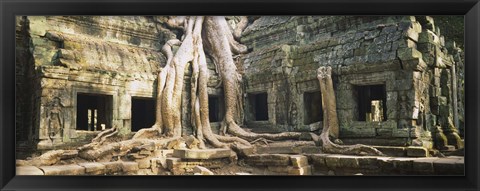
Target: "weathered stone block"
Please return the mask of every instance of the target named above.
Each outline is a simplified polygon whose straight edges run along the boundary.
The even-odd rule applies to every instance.
[[[294,155],[290,156],[290,158],[291,162],[294,167],[303,167],[308,165],[308,158],[306,156],[298,155]]]
[[[338,167],[341,167],[339,155],[331,155],[325,158],[325,162],[328,168],[330,169],[334,169]]]
[[[200,166],[197,166],[193,168],[193,172],[196,174],[201,175],[214,175],[214,173],[208,169],[204,167]]]
[[[122,168],[123,172],[134,172],[139,170],[139,167],[137,162],[124,162],[126,161],[122,162]]]
[[[249,164],[257,166],[265,165],[266,166],[272,165],[277,166],[286,166],[291,164],[289,155],[279,154],[261,154],[257,155],[252,155],[247,157],[245,161]]]
[[[227,149],[205,149],[199,150],[179,149],[175,149],[172,156],[185,159],[209,159],[226,158],[230,157],[231,154],[231,150]]]
[[[394,158],[393,161],[393,165],[394,163],[395,170],[406,173],[412,172],[413,170],[413,160],[410,158]]]
[[[358,162],[357,158],[360,158],[356,156],[343,156],[341,155],[337,158],[339,158],[339,167],[346,168],[360,168],[359,162]]]
[[[138,167],[141,169],[146,169],[151,167],[151,158],[147,158],[143,159],[136,160],[137,164],[138,162]]]
[[[459,159],[447,158],[443,158],[445,159],[440,159],[433,162],[434,170],[435,174],[450,175],[462,175],[465,173],[464,168],[464,164],[463,160]]]
[[[429,154],[427,149],[422,147],[417,147],[411,146],[407,148],[407,156],[414,157],[427,157]]]
[[[168,169],[173,169],[176,165],[177,163],[181,161],[181,159],[179,158],[167,158],[166,160],[166,164]]]
[[[16,175],[44,175],[44,172],[38,168],[33,166],[17,166],[16,169]]]
[[[313,155],[309,155],[309,160],[311,161],[310,163],[315,165],[316,166],[321,167],[319,168],[327,167],[325,159],[325,158],[330,155],[328,154],[311,154]]]
[[[266,146],[264,147],[257,147],[257,153],[262,154],[297,154],[301,152],[301,149],[299,148],[288,146]]]
[[[414,169],[416,173],[421,174],[433,174],[434,172],[433,162],[436,160],[438,160],[438,158],[421,158],[423,159],[414,160],[413,165],[413,169]]]
[[[105,172],[106,174],[110,174],[117,173],[122,171],[123,165],[121,161],[115,161],[111,162],[101,162],[105,167]]]
[[[105,172],[105,165],[101,164],[102,163],[98,163],[92,162],[94,163],[81,163],[77,164],[83,167],[84,167],[87,174],[96,175],[104,174]]]
[[[84,175],[85,173],[85,168],[81,166],[72,164],[73,165],[68,165],[50,166],[44,166],[38,167],[44,171],[45,175]]]
[[[308,165],[307,166],[299,167],[290,167],[288,171],[288,174],[291,175],[312,175],[312,166]]]
[[[403,157],[407,156],[406,152],[406,148],[405,147],[401,147],[385,146],[375,146],[373,147],[377,149],[386,155],[389,156],[399,157]]]

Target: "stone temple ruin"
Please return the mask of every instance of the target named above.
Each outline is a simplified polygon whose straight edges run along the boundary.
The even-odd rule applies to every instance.
[[[322,100],[316,69],[323,65],[332,67],[339,127],[339,137],[345,145],[361,143],[374,146],[385,153],[400,157],[427,157],[435,154],[432,149],[447,153],[462,149],[464,125],[462,81],[464,76],[462,50],[452,41],[442,36],[432,17],[424,16],[263,16],[257,18],[243,31],[240,42],[248,47],[249,53],[234,57],[243,79],[243,125],[253,132],[321,132],[323,119]],[[162,17],[127,16],[25,16],[17,18],[16,35],[16,120],[17,152],[30,149],[41,151],[70,148],[86,144],[101,131],[116,127],[120,136],[128,137],[141,129],[151,127],[155,121],[155,105],[157,74],[167,62],[160,49],[169,37],[178,35],[164,27]],[[330,173],[340,161],[355,160],[357,165],[370,158],[331,157],[324,154],[301,155],[308,150],[318,154],[318,147],[299,140],[298,147],[284,146],[280,143],[256,148],[257,155],[246,155],[245,160],[249,163],[266,165],[270,171],[291,174],[311,174],[322,169]],[[222,152],[194,154],[197,151],[159,151],[149,147],[142,147],[140,153],[156,153],[161,156],[181,156],[188,160],[172,159],[161,160],[157,163],[172,169],[198,164],[211,167],[220,166],[230,155]],[[213,61],[207,60],[210,77],[208,83],[210,120],[213,132],[221,133],[221,124],[225,112],[222,86]],[[148,162],[123,162],[124,172],[140,171],[144,165],[152,169],[158,164],[149,158]],[[182,107],[182,136],[192,135],[190,107]],[[187,67],[182,105],[189,105],[189,85],[191,68]],[[79,174],[97,168],[85,162],[70,173]],[[212,159],[206,164],[188,159],[189,154],[208,157],[200,159]],[[455,162],[455,173],[463,173],[463,162]],[[443,173],[434,164],[431,169],[419,173]],[[236,17],[226,17],[230,24],[235,25]],[[41,172],[60,172],[44,167]],[[383,164],[390,164],[387,159],[377,159]],[[197,166],[199,173],[210,173]],[[407,173],[407,168],[396,173]],[[297,155],[281,155],[287,153]]]

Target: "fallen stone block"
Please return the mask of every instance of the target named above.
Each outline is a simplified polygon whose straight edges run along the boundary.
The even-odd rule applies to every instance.
[[[407,156],[412,157],[428,157],[429,155],[429,153],[427,149],[422,147],[417,147],[409,146],[411,147],[407,147]]]
[[[49,166],[42,166],[38,168],[42,169],[45,175],[84,175],[85,173],[85,168],[81,166],[73,164],[71,165],[67,165]]]
[[[105,172],[105,165],[101,164],[102,163],[98,163],[92,162],[94,163],[80,163],[77,165],[84,167],[87,174],[93,175],[97,175],[104,174]]]
[[[143,159],[136,160],[137,164],[138,162],[138,167],[141,169],[146,169],[151,167],[151,158],[147,158]]]
[[[44,175],[44,172],[38,168],[33,166],[17,166],[16,169],[16,175]]]
[[[307,166],[308,164],[308,158],[306,156],[298,155],[292,155],[294,156],[290,156],[290,158],[291,162],[294,167],[300,167]]]
[[[105,167],[105,173],[108,174],[112,174],[117,173],[122,171],[123,167],[123,165],[121,161],[114,161],[112,162],[101,162]]]
[[[226,158],[230,157],[231,153],[231,149],[204,149],[200,150],[180,149],[175,149],[173,153],[173,156],[178,158],[187,159],[209,159]]]
[[[197,166],[193,168],[193,172],[196,174],[203,175],[213,175],[215,174],[208,169],[204,167],[200,166]]]
[[[174,150],[173,149],[170,149],[166,150],[155,150],[153,153],[154,156],[158,158],[162,158],[162,157],[166,158],[167,156],[172,155]]]
[[[135,172],[139,170],[138,163],[136,162],[122,162],[122,168],[123,172]]]
[[[167,168],[171,170],[172,169],[182,160],[179,158],[167,158],[166,161]]]

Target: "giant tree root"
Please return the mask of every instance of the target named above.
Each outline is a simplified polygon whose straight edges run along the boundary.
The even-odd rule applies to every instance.
[[[106,156],[113,154],[120,156],[126,155],[132,148],[143,145],[154,144],[156,148],[165,148],[169,142],[170,142],[179,138],[170,138],[166,139],[161,139],[157,140],[147,139],[132,139],[119,142],[114,142],[105,144],[88,149],[80,150],[78,154],[79,157],[88,160],[99,160]]]

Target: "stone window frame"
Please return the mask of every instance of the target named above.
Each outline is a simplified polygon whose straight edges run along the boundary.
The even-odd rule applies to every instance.
[[[111,122],[110,126],[112,127],[116,124],[114,122],[118,115],[118,104],[117,104],[119,99],[117,94],[118,90],[114,89],[106,88],[96,88],[92,89],[92,87],[80,86],[72,86],[72,102],[73,106],[72,115],[71,125],[72,129],[75,133],[74,137],[76,137],[78,132],[81,130],[77,130],[76,124],[77,120],[77,105],[78,99],[77,97],[78,93],[104,95],[108,96],[112,96],[112,114],[110,122]],[[91,131],[95,133],[99,133],[99,131]]]
[[[350,86],[352,97],[354,96],[354,87],[357,86],[380,85],[380,84],[385,85],[385,90],[387,94],[386,103],[384,103],[386,106],[391,105],[391,102],[396,100],[388,100],[388,91],[394,88],[395,84],[391,82],[395,81],[395,76],[392,71],[386,71],[384,72],[375,72],[379,75],[375,77],[369,77],[373,73],[351,74],[345,74],[340,77],[344,79],[344,82]],[[382,128],[385,126],[396,126],[396,121],[392,121],[387,115],[386,121],[375,122],[359,121],[355,118],[350,121],[347,129],[340,124],[341,129],[340,130],[342,135],[342,131],[351,131],[351,128],[357,128],[361,127],[363,130],[360,135],[348,136],[344,138],[354,137],[359,138],[373,138],[378,136],[375,129]],[[395,131],[396,127],[391,130]],[[389,108],[387,106],[387,114]],[[351,112],[359,112],[355,110]],[[393,132],[392,135],[393,138]]]

